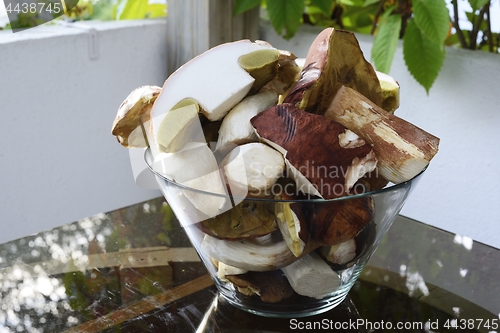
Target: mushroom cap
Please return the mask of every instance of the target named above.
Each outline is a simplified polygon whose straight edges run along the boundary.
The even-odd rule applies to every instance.
[[[377,105],[382,106],[383,98],[379,81],[372,65],[366,60],[355,36],[352,32],[338,29],[326,28],[318,35],[311,45],[305,60],[302,72],[297,82],[284,100],[285,103],[290,103],[306,111],[319,114],[323,113],[341,86],[345,86],[355,89],[372,101]]]
[[[296,168],[291,176],[295,179],[299,188],[309,190],[305,193],[316,194],[308,189],[313,187],[324,199],[331,199],[347,195],[356,181],[366,173],[374,169],[376,164],[376,159],[371,146],[362,140],[339,123],[328,119],[323,116],[309,113],[301,110],[290,104],[281,104],[263,111],[251,119],[252,124],[261,139],[283,153],[288,164]]]
[[[111,132],[123,146],[130,148],[136,147],[140,148],[147,147],[147,143],[143,136],[141,124],[145,123],[150,120],[151,109],[153,104],[162,89],[156,86],[147,85],[135,89],[127,96],[120,106],[117,112],[116,117],[113,123]],[[135,140],[128,140],[131,135]]]

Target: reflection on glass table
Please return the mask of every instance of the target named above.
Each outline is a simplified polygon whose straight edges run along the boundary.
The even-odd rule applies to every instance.
[[[288,332],[296,330],[360,332],[500,332],[500,251],[459,235],[455,235],[400,216],[396,220],[346,299],[341,305],[326,313],[317,316],[293,319],[276,319],[259,317],[234,308],[219,297],[213,282],[163,197],[104,214],[100,214],[60,227],[0,245],[0,332],[197,332]]]

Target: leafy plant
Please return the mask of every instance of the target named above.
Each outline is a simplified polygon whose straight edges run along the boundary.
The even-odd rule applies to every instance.
[[[164,17],[166,16],[166,2],[162,3],[157,2],[151,3],[147,0],[79,0],[76,6],[75,6],[58,19],[68,19],[73,21],[88,20],[98,20],[105,21],[142,19]],[[38,19],[37,15],[20,13],[18,19],[15,23],[15,26],[20,28],[25,27],[34,27],[45,22]],[[5,29],[10,29],[12,25],[8,24],[4,27],[0,26],[0,30]]]
[[[77,6],[66,15],[75,20],[87,20],[96,19],[105,21],[114,20],[127,20],[153,18],[164,17],[166,16],[166,3],[150,3],[149,0],[100,0],[96,1],[90,0],[80,0]]]
[[[301,24],[309,24],[326,27],[334,27],[360,33],[369,33],[375,35],[371,56],[372,61],[376,69],[385,73],[389,72],[400,39],[403,39],[403,54],[406,65],[412,76],[425,88],[428,93],[439,73],[445,58],[446,46],[456,46],[473,50],[478,49],[498,53],[500,41],[499,34],[491,31],[490,0],[467,0],[473,10],[466,13],[471,30],[461,28],[458,21],[458,0],[449,0],[452,10],[450,14],[445,0],[268,0],[235,0],[234,14],[240,14],[259,5],[266,9],[269,20],[277,33],[286,39],[292,38]]]

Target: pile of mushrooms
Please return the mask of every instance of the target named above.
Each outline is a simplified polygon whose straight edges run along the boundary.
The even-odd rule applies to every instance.
[[[150,147],[154,157],[154,169],[169,179],[193,189],[219,194],[211,196],[201,192],[183,190],[182,194],[195,212],[193,224],[205,233],[201,249],[212,258],[221,281],[231,284],[244,295],[258,295],[265,302],[279,302],[295,293],[320,299],[335,291],[342,282],[334,268],[351,266],[361,254],[360,236],[373,222],[375,206],[370,197],[324,202],[315,205],[301,199],[332,199],[346,197],[354,193],[380,189],[389,182],[400,183],[410,179],[423,170],[437,152],[439,139],[395,115],[399,102],[399,85],[392,77],[375,71],[365,58],[353,33],[329,28],[320,33],[312,45],[301,69],[292,53],[276,49],[266,42],[245,40],[219,45],[191,60],[171,75],[162,87],[146,86],[134,90],[121,104],[111,132],[124,147]],[[335,176],[320,170],[331,170],[337,169]],[[281,199],[273,202],[264,199]]]

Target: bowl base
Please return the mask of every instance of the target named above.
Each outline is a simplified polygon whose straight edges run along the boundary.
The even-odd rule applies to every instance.
[[[263,309],[256,309],[247,307],[225,295],[221,292],[220,294],[228,303],[237,308],[243,311],[253,314],[265,317],[274,318],[298,318],[307,317],[324,313],[331,310],[336,307],[343,302],[347,295],[347,293],[340,295],[329,300],[320,306],[314,308],[308,309],[298,310],[294,311],[289,309],[283,312],[271,311],[267,311]]]

